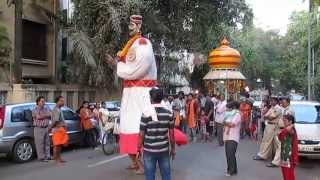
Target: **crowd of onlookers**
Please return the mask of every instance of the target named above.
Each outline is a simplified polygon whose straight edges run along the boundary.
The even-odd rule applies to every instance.
[[[197,134],[201,134],[201,140],[206,142],[212,140],[212,137],[217,136],[218,144],[222,146],[223,144],[223,136],[224,122],[227,102],[237,102],[230,99],[227,101],[224,95],[215,95],[211,96],[200,93],[191,93],[186,95],[182,92],[180,92],[176,95],[171,95],[165,96],[162,102],[161,102],[166,108],[172,112],[175,119],[175,126],[177,127],[189,135],[191,141],[197,141]],[[241,132],[241,137],[250,136],[250,138],[253,134],[252,131],[254,127],[252,115],[253,101],[247,93],[244,98],[239,103],[239,110],[241,110],[242,125]]]
[[[117,139],[118,137],[118,127],[115,120],[111,118],[111,114],[106,107],[106,103],[104,102],[90,103],[88,101],[84,101],[80,107],[77,111],[79,115],[80,119],[80,123],[82,131],[83,141],[83,146],[88,146],[93,148],[97,150],[97,145],[103,143],[103,138],[105,133],[109,133],[111,130]]]
[[[286,97],[279,98],[275,97],[267,98],[262,101],[260,108],[261,110],[261,117],[259,118],[259,122],[260,128],[263,133],[263,137],[261,141],[259,152],[257,154],[253,159],[256,160],[265,161],[272,157],[272,162],[267,164],[267,167],[281,167],[282,173],[285,180],[295,180],[295,174],[294,169],[298,162],[298,145],[297,134],[294,126],[295,120],[295,114],[294,110],[290,107],[290,98]]]
[[[239,140],[248,137],[256,141],[260,133],[263,137],[261,143],[259,152],[254,158],[254,160],[267,160],[274,149],[276,149],[272,162],[267,165],[269,167],[276,167],[281,166],[285,178],[289,179],[294,177],[294,168],[297,162],[297,154],[296,133],[294,127],[294,112],[290,107],[290,98],[265,97],[260,106],[255,108],[249,94],[245,94],[239,101],[231,100],[226,101],[224,95],[214,96],[205,95],[200,93],[191,93],[187,95],[180,91],[177,95],[162,96],[157,90],[155,93],[153,103],[158,102],[172,115],[172,127],[170,120],[164,117],[167,120],[169,128],[177,128],[189,136],[190,142],[196,142],[200,140],[204,142],[211,142],[216,137],[218,145],[225,147],[227,166],[226,175],[231,176],[238,173],[237,168],[236,153]],[[61,149],[68,144],[68,135],[66,131],[66,127],[61,109],[64,105],[64,99],[61,95],[55,99],[56,106],[51,110],[45,106],[45,98],[40,96],[36,100],[37,107],[32,111],[35,142],[38,159],[45,162],[51,159],[49,133],[52,132],[53,152],[53,158],[59,163],[65,162],[60,155]],[[104,102],[93,104],[85,100],[77,112],[79,115],[83,138],[83,145],[96,149],[99,142],[101,142],[104,133],[109,129],[115,128],[113,122],[109,121],[110,114],[106,108]],[[145,119],[141,124],[141,131],[144,124],[149,123],[149,119]],[[161,109],[157,109],[158,117],[165,112],[160,113]],[[155,124],[151,123],[152,127],[155,128]],[[280,147],[289,147],[289,150]]]
[[[225,95],[211,96],[197,93],[185,95],[182,91],[177,95],[165,97],[162,103],[166,108],[172,112],[175,120],[175,127],[188,134],[191,142],[196,142],[200,134],[200,139],[204,142],[212,141],[215,136],[219,146],[225,146],[226,156],[228,166],[226,175],[231,176],[237,174],[236,152],[239,140],[247,137],[253,140],[258,140],[258,137],[262,137],[259,153],[254,158],[254,160],[267,160],[274,150],[277,150],[273,156],[273,161],[267,164],[267,167],[281,167],[285,179],[294,179],[294,168],[297,161],[297,155],[296,133],[293,125],[295,120],[294,112],[290,107],[290,97],[270,97],[266,96],[261,103],[260,107],[254,106],[254,102],[248,93],[242,95],[239,101],[231,100],[233,99],[225,100]],[[286,157],[285,167],[283,153],[290,152]],[[285,150],[285,148],[281,148],[286,143],[290,150]]]
[[[39,96],[36,100],[36,107],[32,111],[33,122],[34,130],[34,138],[36,149],[38,159],[43,162],[47,162],[52,159],[50,152],[50,143],[51,141],[49,136],[50,132],[52,133],[53,153],[53,158],[59,163],[64,163],[65,161],[61,158],[60,153],[63,146],[67,146],[68,142],[68,135],[66,131],[66,127],[61,110],[64,105],[64,99],[61,95],[55,99],[56,106],[51,111],[45,104],[45,97]]]
[[[215,95],[211,96],[198,93],[184,95],[184,92],[179,92],[177,96],[169,96],[163,99],[162,103],[168,110],[172,112],[175,120],[175,126],[188,135],[191,142],[196,142],[199,140],[205,142],[211,142],[215,136],[219,146],[225,146],[226,157],[228,166],[226,171],[226,175],[229,176],[237,174],[236,152],[240,137],[240,133],[243,137],[247,135],[251,136],[249,125],[251,120],[251,110],[253,104],[248,95],[240,103],[231,99],[227,101],[224,95]]]
[[[53,144],[53,159],[60,163],[66,162],[60,157],[60,152],[63,147],[68,145],[68,136],[65,121],[61,109],[64,105],[64,97],[58,96],[55,100],[56,105],[52,110],[45,106],[45,97],[39,96],[36,100],[36,107],[32,111],[33,120],[34,134],[37,156],[40,161],[47,162],[52,159],[50,151],[50,142],[54,143]],[[104,133],[111,129],[113,129],[115,125],[113,121],[110,121],[110,114],[106,107],[105,102],[99,102],[94,104],[84,101],[81,106],[77,111],[80,119],[80,123],[82,138],[82,146],[91,147],[97,150],[97,145],[101,143]],[[50,132],[52,134],[51,141],[49,136]]]

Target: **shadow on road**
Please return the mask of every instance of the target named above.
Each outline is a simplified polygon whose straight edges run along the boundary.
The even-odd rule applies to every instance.
[[[314,159],[304,158],[300,158],[300,161],[298,167],[304,169],[308,169],[319,168],[319,163],[320,159]]]
[[[2,167],[15,166],[21,164],[26,164],[24,163],[17,163],[13,161],[4,154],[0,154],[0,168]],[[83,148],[77,145],[71,145],[73,146],[69,146],[65,148],[64,148],[62,153],[67,153],[72,151],[82,149],[86,149],[84,148]],[[27,162],[28,163],[36,161],[36,159],[31,160],[33,161]],[[51,154],[52,156],[52,152],[53,152],[51,148]]]

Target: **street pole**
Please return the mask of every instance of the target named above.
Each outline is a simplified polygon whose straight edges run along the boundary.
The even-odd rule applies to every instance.
[[[308,22],[308,99],[309,101],[312,100],[311,93],[311,13],[312,9],[311,0],[309,0],[309,5]]]
[[[315,50],[316,49],[312,48],[312,63],[310,64],[312,64],[311,68],[312,66],[311,71],[311,99],[314,100],[315,98],[315,81],[314,83],[315,79]]]

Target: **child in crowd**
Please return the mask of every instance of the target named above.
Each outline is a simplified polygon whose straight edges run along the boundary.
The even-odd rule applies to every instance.
[[[257,107],[253,107],[252,116],[252,121],[250,125],[250,135],[253,141],[254,140],[258,140],[258,126],[260,115],[260,113]]]
[[[65,163],[65,162],[61,157],[61,150],[63,146],[67,146],[68,144],[69,137],[68,136],[67,131],[66,131],[64,122],[60,121],[57,121],[53,124],[52,129],[52,134],[53,150],[54,158],[57,163]]]
[[[250,126],[250,135],[253,141],[254,139],[254,141],[258,140],[257,126],[257,122],[256,121],[252,121],[251,125]]]
[[[205,112],[204,109],[201,109],[200,120],[200,129],[202,140],[204,140],[206,142],[208,141],[208,137],[209,135],[207,131],[207,124],[209,120],[208,117],[207,117]]]
[[[175,127],[179,129],[180,129],[180,124],[181,120],[180,116],[180,112],[176,110],[173,111],[173,115],[175,122]]]
[[[280,134],[278,135],[279,139],[281,142],[281,158],[280,165],[281,167],[284,180],[295,180],[295,166],[297,165],[298,161],[298,145],[297,134],[294,125],[295,120],[293,115],[284,115],[283,117],[283,121],[285,128],[281,130]]]

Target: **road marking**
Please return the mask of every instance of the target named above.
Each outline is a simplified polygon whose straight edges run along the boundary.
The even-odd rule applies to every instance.
[[[91,168],[99,166],[105,164],[109,163],[116,160],[122,159],[128,156],[129,155],[121,155],[114,157],[110,159],[108,159],[98,162],[97,163],[88,165],[88,168]]]

